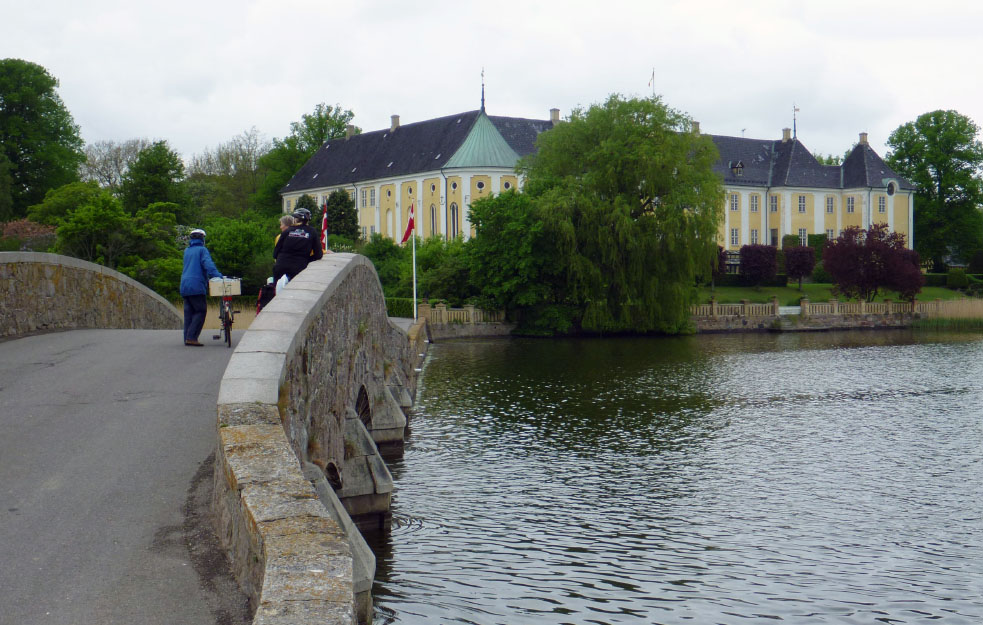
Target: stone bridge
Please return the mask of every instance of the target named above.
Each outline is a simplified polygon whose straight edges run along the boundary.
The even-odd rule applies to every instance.
[[[393,482],[380,453],[401,453],[405,425],[426,343],[420,326],[402,328],[386,317],[384,298],[374,268],[365,257],[336,253],[310,265],[257,316],[247,333],[236,332],[234,352],[221,348],[188,351],[180,340],[180,314],[167,302],[135,281],[98,265],[49,254],[4,253],[0,255],[0,322],[4,337],[12,338],[55,330],[81,330],[0,344],[9,367],[0,367],[0,383],[0,396],[39,377],[33,367],[46,358],[67,359],[79,375],[70,384],[97,384],[96,378],[131,386],[143,382],[157,390],[106,389],[91,395],[139,399],[142,412],[119,408],[121,422],[135,426],[172,403],[173,416],[151,422],[182,430],[148,432],[141,450],[126,448],[133,464],[160,453],[163,444],[171,464],[182,463],[195,480],[212,463],[197,456],[201,451],[180,452],[174,445],[211,438],[215,452],[210,505],[221,552],[225,551],[255,623],[352,623],[369,619],[375,561],[356,527],[386,522]],[[86,434],[102,440],[85,456],[103,472],[114,441],[99,430],[106,409],[69,399],[57,427],[74,422],[82,411],[93,412]],[[200,437],[191,430],[203,425],[196,408],[173,401],[183,386],[192,394],[184,402],[208,397],[213,363],[222,362],[211,436]],[[80,588],[60,618],[48,617],[51,622],[81,622],[90,617],[106,622],[127,622],[104,607],[82,608],[87,590]],[[10,473],[25,480],[23,497],[29,497],[34,478],[9,464],[12,452],[32,459],[45,453],[8,436],[7,464],[0,457],[0,478]],[[159,462],[138,469],[149,472],[134,489],[185,489],[183,477],[163,474]],[[200,622],[200,608],[181,607],[188,615],[128,605],[132,618],[146,622],[167,622],[170,617]],[[0,524],[0,539],[13,544],[44,522],[44,517],[17,526]],[[46,602],[42,594],[14,602],[14,614],[32,620],[31,601]],[[52,455],[78,453],[83,444],[60,432],[66,444]],[[8,560],[26,559],[35,547],[11,545]],[[54,425],[51,420],[40,423],[30,442],[40,444]],[[111,360],[120,353],[121,370],[110,374],[93,364]],[[19,355],[23,345],[45,347],[53,356]],[[126,328],[131,333],[87,334],[83,328]],[[217,622],[228,622],[226,608],[211,608]],[[162,397],[156,409],[140,399],[151,393]],[[19,415],[7,415],[15,430],[23,425]],[[119,514],[140,504],[121,500]],[[83,487],[68,481],[64,486],[66,495]],[[59,457],[43,471],[59,472]],[[66,531],[63,523],[44,535]],[[107,505],[119,497],[99,495]],[[155,559],[143,567],[162,567]],[[45,399],[29,392],[31,402]],[[112,483],[129,481],[121,474]]]

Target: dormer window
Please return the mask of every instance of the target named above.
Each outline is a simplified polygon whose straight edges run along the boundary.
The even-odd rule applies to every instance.
[[[733,176],[737,177],[741,177],[743,174],[744,163],[739,159],[738,161],[730,161],[730,168]]]
[[[887,194],[888,196],[892,196],[895,194],[897,187],[896,185],[893,181],[887,184]]]

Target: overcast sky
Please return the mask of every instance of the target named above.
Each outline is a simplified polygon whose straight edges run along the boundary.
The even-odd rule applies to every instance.
[[[287,136],[290,124],[322,102],[353,110],[356,124],[366,131],[388,127],[391,114],[399,114],[404,124],[479,108],[482,67],[486,74],[486,109],[490,114],[545,119],[554,106],[565,116],[572,108],[602,101],[611,93],[648,97],[654,67],[655,90],[669,106],[691,115],[707,133],[779,139],[782,127],[791,126],[793,103],[798,106],[798,138],[815,153],[842,155],[864,130],[883,157],[887,137],[897,126],[935,108],[954,109],[983,124],[983,3],[946,0],[843,1],[673,0],[578,2],[428,0],[334,2],[325,0],[175,0],[147,3],[125,0],[0,0],[0,58],[21,58],[45,66],[60,82],[59,92],[87,142],[136,138],[165,139],[187,159],[255,126],[267,138]]]

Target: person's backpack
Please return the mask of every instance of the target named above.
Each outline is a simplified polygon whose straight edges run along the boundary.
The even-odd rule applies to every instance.
[[[276,293],[275,284],[266,284],[260,287],[257,302],[257,314],[273,299]]]

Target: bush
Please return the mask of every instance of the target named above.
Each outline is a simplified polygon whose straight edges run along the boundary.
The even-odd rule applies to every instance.
[[[967,288],[969,284],[969,279],[963,269],[959,269],[953,268],[948,272],[946,280],[946,288],[958,290]]]
[[[798,280],[800,291],[802,284],[802,279],[807,276],[811,275],[816,263],[815,252],[813,248],[806,246],[796,246],[783,249],[786,260],[786,273],[794,280]]]
[[[971,255],[967,273],[974,274],[978,274],[983,273],[983,250],[978,250]]]
[[[801,246],[801,241],[798,235],[792,234],[787,234],[782,237],[782,248],[785,249],[791,247]]]
[[[811,281],[814,283],[832,283],[832,276],[825,270],[821,262],[818,262],[814,268],[811,277]]]
[[[740,271],[749,285],[757,286],[774,279],[777,273],[777,249],[768,245],[743,245],[740,251]]]
[[[925,279],[925,286],[934,287],[946,287],[947,283],[947,274],[941,273],[928,273],[924,275]]]
[[[386,302],[387,316],[393,317],[410,318],[414,318],[413,302],[415,301],[411,298],[386,297]]]
[[[827,240],[826,234],[811,234],[807,236],[807,246],[814,249],[815,253],[815,258],[817,263],[821,262],[823,250],[826,244]]]

